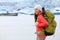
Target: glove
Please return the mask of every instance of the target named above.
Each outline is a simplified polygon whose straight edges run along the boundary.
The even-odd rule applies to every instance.
[[[40,33],[41,32],[35,32],[35,35],[36,33],[39,37]]]

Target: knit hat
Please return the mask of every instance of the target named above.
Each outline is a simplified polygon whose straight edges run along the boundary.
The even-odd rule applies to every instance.
[[[41,5],[37,5],[33,8],[35,9],[39,9],[38,10],[42,11],[42,6]]]

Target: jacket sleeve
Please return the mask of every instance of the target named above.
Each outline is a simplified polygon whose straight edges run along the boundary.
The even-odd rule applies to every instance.
[[[42,16],[38,16],[38,22],[37,26],[40,27],[47,27],[48,25],[48,23],[46,19],[41,15]]]

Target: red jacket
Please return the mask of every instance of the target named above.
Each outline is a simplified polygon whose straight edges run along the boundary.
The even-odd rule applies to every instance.
[[[37,21],[38,23],[36,29],[37,32],[41,32],[43,30],[45,29],[43,28],[48,26],[48,23],[46,19],[42,16],[42,12],[39,12],[38,14]],[[43,36],[39,36],[43,38],[44,37],[46,36],[44,34]]]

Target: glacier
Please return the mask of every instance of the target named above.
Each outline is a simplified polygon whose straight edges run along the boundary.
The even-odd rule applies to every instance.
[[[0,11],[4,12],[9,11],[9,12],[14,11],[14,12],[16,11],[21,13],[22,12],[22,13],[26,13],[29,12],[29,14],[31,13],[32,14],[35,12],[33,10],[34,10],[34,7],[35,5],[39,5],[40,4],[42,7],[45,7],[47,10],[55,10],[56,6],[57,8],[60,8],[60,0],[55,0],[55,1],[54,0],[21,0],[19,1],[19,0],[15,0],[16,1],[12,0],[12,1],[9,0],[8,2],[7,0],[4,1],[4,0],[3,1],[1,0],[0,4],[1,10]],[[16,10],[21,9],[19,11]],[[26,12],[25,10],[27,10]],[[52,11],[52,12],[54,12]],[[4,9],[3,8],[4,8]],[[3,9],[3,10],[2,9]],[[23,11],[22,11],[23,10]],[[21,11],[21,12],[20,11]],[[58,11],[57,11],[58,12]]]

